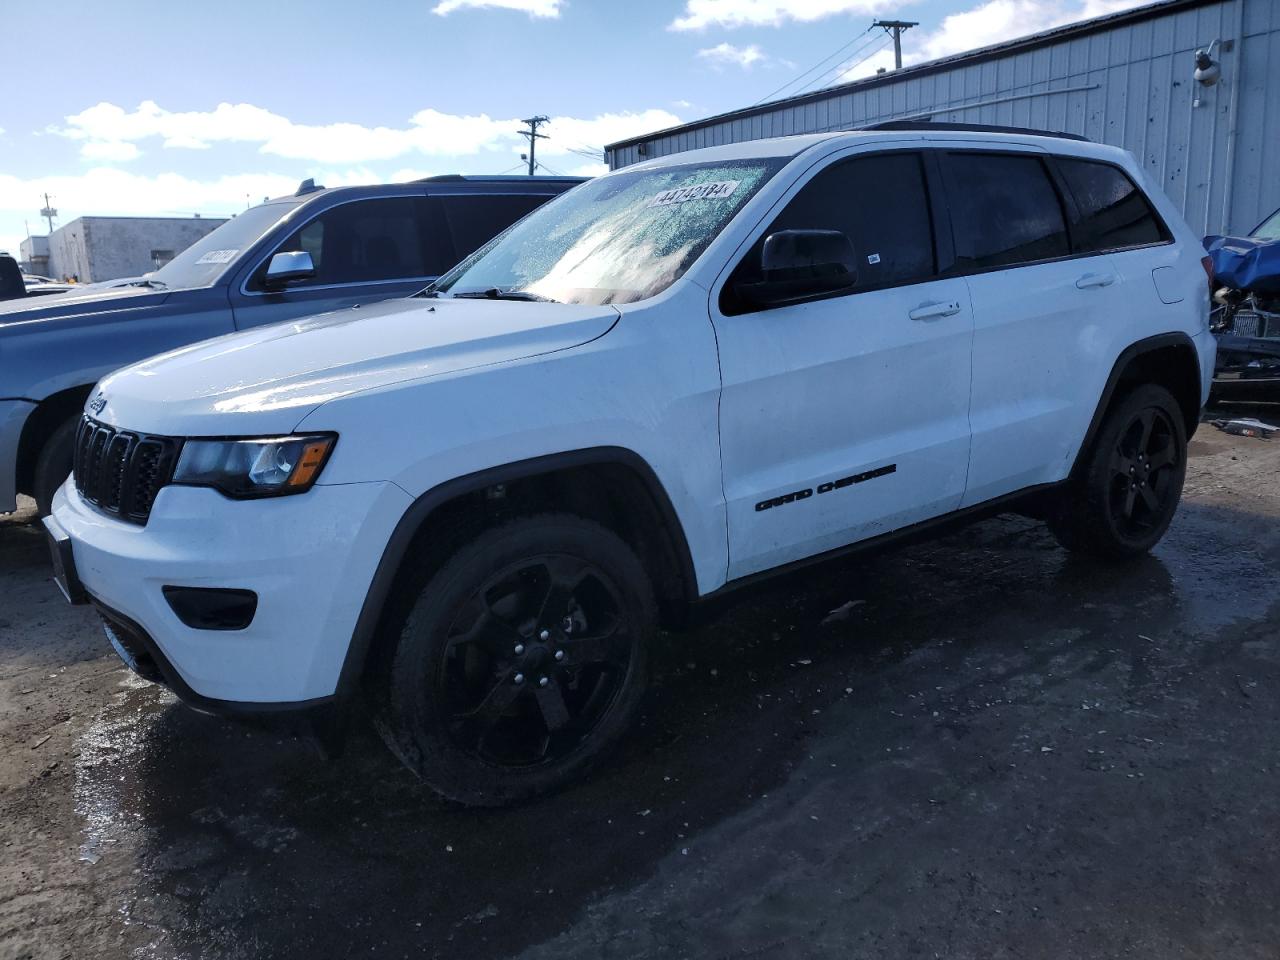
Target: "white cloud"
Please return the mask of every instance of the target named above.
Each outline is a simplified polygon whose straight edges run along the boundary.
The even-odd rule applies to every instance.
[[[725,41],[715,46],[701,49],[697,52],[697,56],[708,61],[717,66],[734,65],[748,71],[755,64],[767,61],[768,57],[763,52],[758,45],[752,44],[745,47],[738,47]]]
[[[654,108],[638,112],[625,112],[601,114],[591,119],[581,119],[566,117],[552,117],[545,129],[550,139],[538,142],[538,155],[570,153],[570,148],[586,146],[594,148],[634,136],[678,125],[682,122],[678,116],[666,110]],[[519,138],[522,145],[525,138]]]
[[[1060,26],[1144,5],[1154,0],[988,0],[980,5],[945,17],[938,29],[932,31],[914,30],[904,34],[903,63],[908,66],[968,51],[1037,33]],[[839,84],[875,75],[879,69],[894,70],[894,53],[886,36],[874,54],[844,68],[830,84]]]
[[[568,175],[573,176],[592,177],[601,175],[609,171],[606,163],[600,162],[583,164],[572,168],[566,171]]]
[[[414,168],[402,168],[391,173],[387,178],[387,182],[394,183],[404,183],[427,178],[436,175],[431,171]]]
[[[429,108],[414,114],[405,127],[372,127],[345,122],[317,125],[299,123],[255,105],[222,103],[211,111],[171,112],[147,100],[131,112],[106,101],[67,118],[65,126],[52,131],[82,143],[81,152],[87,159],[120,161],[137,155],[136,143],[159,139],[165,149],[199,149],[216,142],[258,144],[260,153],[323,164],[361,164],[413,156],[460,156],[492,151],[516,151],[526,142],[517,132],[523,124],[519,119],[495,119],[485,114],[464,116],[448,114]],[[539,142],[539,153],[552,156],[586,145],[595,146],[680,123],[679,118],[665,109],[602,114],[592,118],[554,117],[545,129],[551,139]]]
[[[147,176],[109,167],[95,167],[81,174],[46,176],[28,179],[0,173],[0,215],[29,216],[37,200],[46,191],[52,195],[64,223],[82,214],[109,215],[190,215],[197,212],[207,216],[228,215],[244,209],[247,202],[257,204],[265,197],[292,193],[297,187],[299,177],[274,174],[249,174],[225,176],[212,180],[198,180],[174,173]]]
[[[779,26],[788,20],[808,22],[840,14],[873,14],[883,7],[881,0],[686,0],[684,13],[669,24],[668,30],[701,30],[711,26],[734,28],[746,26]]]
[[[1029,35],[1070,23],[1145,5],[1153,0],[990,0],[978,6],[946,17],[938,29],[916,38],[910,33],[904,34],[904,45],[913,39],[910,56],[904,54],[904,63],[927,61]]]
[[[440,16],[446,16],[458,10],[467,9],[496,8],[524,12],[535,18],[559,18],[563,0],[443,0],[434,7],[432,12]]]
[[[88,142],[82,147],[81,152],[86,159],[114,162],[130,161],[140,155],[140,151],[136,145],[130,142],[106,140]]]

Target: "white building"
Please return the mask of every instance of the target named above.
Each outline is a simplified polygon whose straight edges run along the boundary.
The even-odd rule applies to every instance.
[[[50,276],[58,280],[74,277],[81,282],[93,282],[145,274],[162,266],[179,253],[226,221],[221,218],[102,217],[80,217],[58,228],[48,237],[30,237],[22,242],[22,260],[30,272]]]

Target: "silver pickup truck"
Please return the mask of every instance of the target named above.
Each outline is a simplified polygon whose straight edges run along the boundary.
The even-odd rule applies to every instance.
[[[0,301],[0,514],[15,510],[18,492],[35,497],[42,515],[48,514],[54,492],[71,471],[74,430],[93,385],[104,375],[124,365],[199,341],[256,326],[414,293],[536,207],[580,182],[580,177],[467,177],[450,175],[401,184],[323,189],[305,181],[295,195],[268,201],[231,219],[148,277],[130,286]]]

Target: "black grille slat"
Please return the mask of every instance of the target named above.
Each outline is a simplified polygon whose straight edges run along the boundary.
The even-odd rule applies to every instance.
[[[133,514],[146,514],[159,488],[160,473],[163,448],[161,444],[145,439],[139,443],[135,453],[132,466],[134,473],[132,488],[132,496],[127,506],[128,511]]]
[[[73,477],[77,490],[83,498],[103,510],[131,522],[145,524],[159,490],[171,480],[180,441],[174,438],[140,434],[103,425],[85,416],[77,433],[73,464]]]
[[[86,483],[91,501],[95,503],[99,501],[101,493],[101,467],[106,444],[110,438],[110,431],[105,428],[97,428],[91,441],[85,468]]]
[[[119,511],[129,453],[134,441],[132,434],[116,433],[107,443],[102,466],[102,477],[100,506],[111,511]]]

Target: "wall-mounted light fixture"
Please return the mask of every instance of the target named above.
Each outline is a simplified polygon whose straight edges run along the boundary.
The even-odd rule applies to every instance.
[[[1212,58],[1213,51],[1220,45],[1220,40],[1216,39],[1206,47],[1196,51],[1194,78],[1198,83],[1205,87],[1210,87],[1216,84],[1221,78],[1221,65]]]

